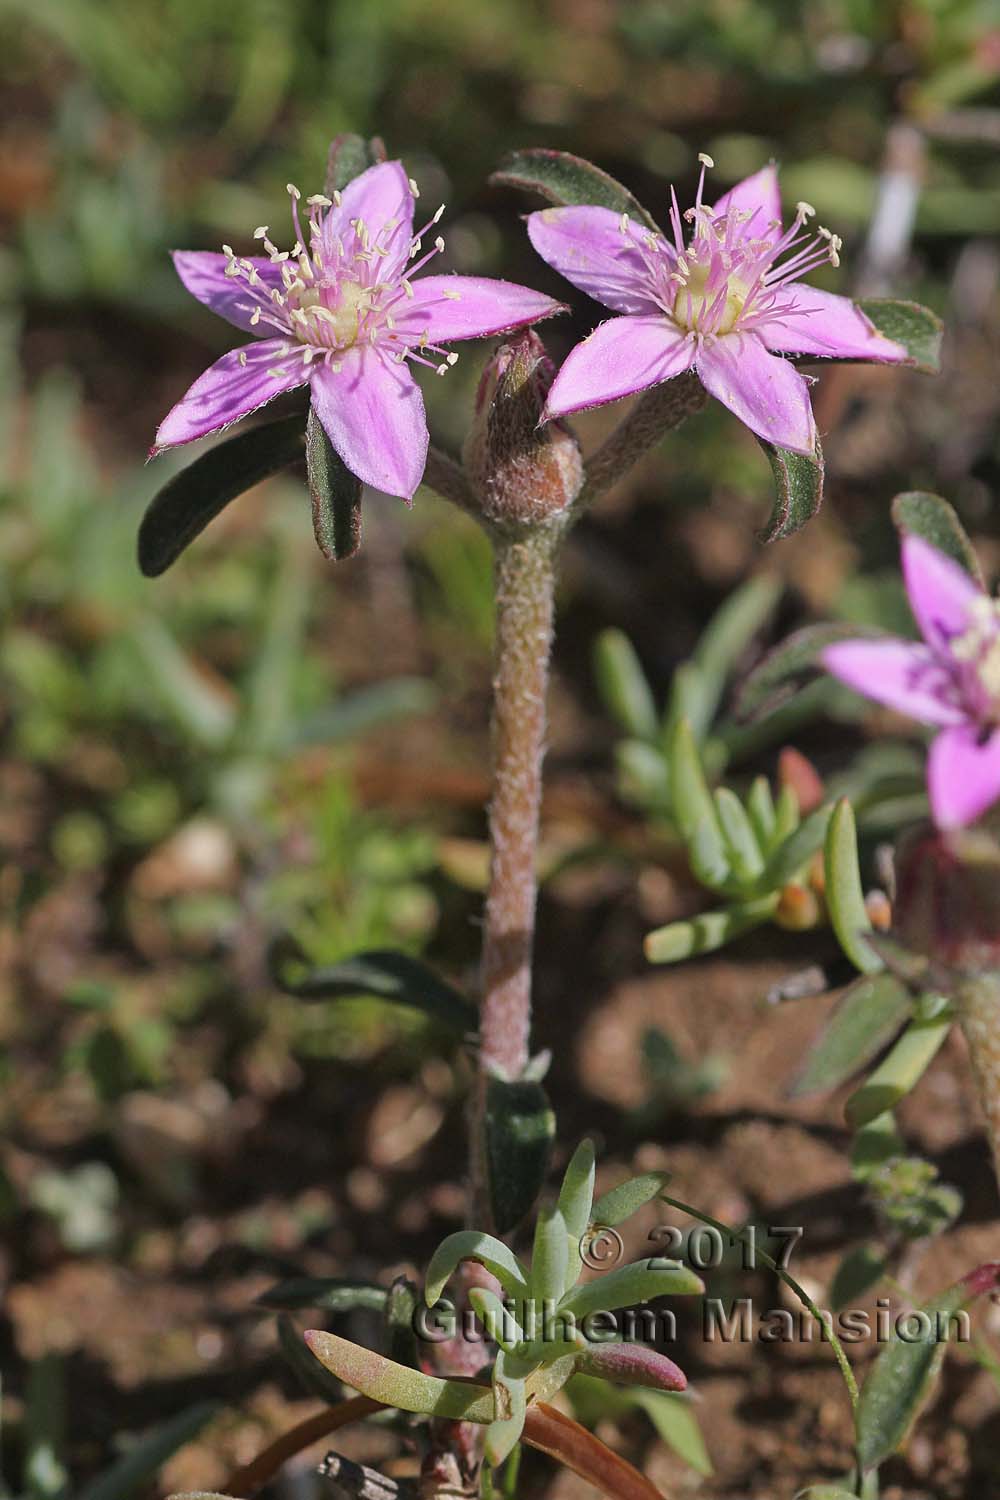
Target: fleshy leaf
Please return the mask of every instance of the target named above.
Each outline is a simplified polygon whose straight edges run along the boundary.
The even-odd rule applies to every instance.
[[[496,1293],[487,1288],[474,1286],[468,1290],[469,1303],[480,1319],[489,1338],[506,1350],[512,1349],[523,1341],[523,1333],[513,1314]]]
[[[940,1018],[912,1021],[882,1063],[850,1097],[845,1104],[845,1116],[852,1129],[856,1130],[885,1112],[894,1108],[915,1086],[945,1040],[952,1023],[950,1015]]]
[[[714,951],[740,935],[764,923],[775,911],[779,898],[776,894],[745,902],[738,903],[685,920],[673,922],[648,934],[644,940],[643,949],[647,960],[654,963],[675,963],[687,958]]]
[[[505,1372],[505,1353],[501,1349],[497,1354],[493,1368],[493,1385],[497,1410],[503,1408],[506,1414],[498,1417],[487,1427],[485,1438],[485,1454],[487,1462],[495,1468],[502,1464],[520,1440],[523,1432],[527,1405],[525,1379],[511,1377]]]
[[[563,1295],[567,1275],[569,1242],[565,1220],[557,1208],[543,1209],[538,1214],[533,1245],[530,1279],[531,1294],[535,1300],[543,1303],[549,1299],[558,1300]]]
[[[143,575],[151,578],[162,574],[228,503],[263,480],[303,458],[305,424],[301,414],[277,421],[264,423],[223,440],[168,481],[148,505],[138,532],[138,562]]]
[[[900,1447],[930,1392],[947,1348],[951,1318],[984,1292],[995,1290],[1000,1280],[1000,1264],[993,1262],[977,1268],[913,1314],[926,1320],[926,1335],[909,1342],[897,1334],[879,1354],[864,1383],[856,1412],[858,1464],[866,1471],[878,1466]]]
[[[892,518],[900,533],[917,535],[958,563],[980,584],[984,582],[978,558],[954,508],[944,499],[932,493],[916,491],[897,494],[892,503]]]
[[[594,1281],[573,1288],[564,1298],[559,1311],[581,1319],[591,1312],[621,1308],[644,1302],[663,1295],[695,1295],[704,1292],[704,1284],[696,1274],[681,1264],[653,1256],[613,1270]]]
[[[291,1310],[309,1308],[322,1308],[335,1313],[344,1313],[360,1309],[379,1312],[384,1309],[388,1294],[385,1288],[374,1284],[338,1278],[295,1277],[278,1283],[256,1298],[258,1305],[277,1310]]]
[[[510,1249],[501,1241],[480,1231],[466,1230],[448,1235],[435,1252],[427,1269],[425,1284],[425,1299],[428,1307],[436,1304],[448,1279],[462,1260],[473,1259],[483,1265],[495,1276],[509,1296],[518,1299],[528,1296],[528,1283],[523,1267]]]
[[[594,1202],[590,1217],[592,1223],[599,1226],[614,1227],[626,1220],[649,1202],[656,1198],[670,1179],[671,1173],[657,1171],[647,1173],[628,1179],[604,1194]]]
[[[904,985],[892,974],[880,973],[858,979],[847,990],[826,1029],[811,1050],[792,1092],[797,1096],[835,1088],[866,1064],[888,1042],[910,1012],[911,999]]]
[[[278,1319],[278,1337],[282,1353],[307,1393],[329,1404],[336,1404],[342,1397],[338,1382],[324,1366],[313,1358],[298,1327],[288,1315],[282,1314]]]
[[[361,545],[361,510],[362,484],[347,468],[335,450],[314,410],[310,408],[306,429],[306,462],[315,538],[320,550],[327,561],[339,561],[354,555]]]
[[[645,1345],[628,1343],[610,1343],[605,1345],[591,1345],[578,1357],[577,1368],[580,1373],[601,1377],[618,1384],[637,1385],[656,1390],[677,1392],[687,1389],[687,1380],[683,1371],[670,1359],[658,1351]]]
[[[730,868],[714,802],[707,786],[699,752],[689,720],[680,717],[674,726],[670,737],[669,760],[672,810],[688,847],[693,870],[699,880],[713,888],[723,884],[729,873]]]
[[[337,964],[311,969],[295,943],[286,936],[272,947],[271,964],[275,983],[284,991],[306,1001],[363,995],[373,995],[390,1002],[419,1009],[456,1032],[467,1033],[475,1030],[478,1018],[476,1010],[461,994],[420,961],[395,950],[373,950],[358,954]]]
[[[592,1141],[585,1138],[576,1149],[565,1170],[557,1202],[557,1207],[566,1225],[569,1253],[566,1277],[567,1289],[575,1284],[581,1270],[580,1244],[590,1221],[595,1179],[595,1153]]]
[[[655,741],[659,728],[659,718],[650,686],[631,642],[622,630],[606,629],[598,637],[594,659],[598,689],[608,710],[626,733],[641,741]]]
[[[834,807],[830,802],[819,807],[801,822],[776,849],[768,863],[763,879],[772,887],[778,887],[794,879],[800,870],[824,844],[828,825]]]
[[[925,373],[937,373],[940,367],[940,351],[944,325],[933,312],[919,304],[903,300],[869,298],[861,300],[857,304],[880,333],[905,347],[914,366]]]
[[[727,787],[719,787],[715,793],[715,803],[720,825],[735,879],[745,885],[752,885],[764,868],[764,859],[748,815],[735,793]]]
[[[490,1078],[487,1085],[486,1146],[489,1190],[494,1226],[499,1234],[507,1234],[529,1213],[536,1201],[546,1175],[555,1128],[555,1117],[546,1092],[539,1082],[523,1079],[512,1081]]]
[[[769,523],[758,535],[759,542],[769,543],[789,536],[806,524],[819,510],[823,497],[824,465],[822,451],[818,440],[813,458],[784,449],[758,438],[771,466],[776,490],[775,504]]]
[[[847,798],[841,798],[835,806],[827,828],[824,849],[825,895],[833,929],[846,955],[862,974],[878,973],[883,967],[881,959],[865,942],[864,934],[870,931],[872,925],[866,907],[861,883],[854,812]]]
[[[490,178],[490,183],[535,192],[551,203],[559,206],[594,205],[607,208],[618,214],[626,213],[659,234],[655,221],[623,185],[595,165],[570,153],[546,148],[531,148],[508,153]]]
[[[885,638],[885,632],[849,623],[825,623],[805,627],[793,633],[764,656],[760,663],[750,672],[738,690],[735,709],[740,722],[754,722],[771,713],[809,681],[820,667],[821,652],[828,646],[844,640]]]

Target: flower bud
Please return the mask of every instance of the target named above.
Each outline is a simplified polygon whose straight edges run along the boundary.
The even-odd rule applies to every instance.
[[[528,329],[500,347],[485,367],[477,393],[475,417],[462,454],[466,468],[479,496],[482,516],[496,525],[534,525],[553,520],[568,510],[582,487],[584,472],[579,445],[570,431],[558,420],[539,425],[555,369],[540,338]]]
[[[956,830],[944,833],[923,827],[902,840],[896,854],[897,897],[894,905],[895,933],[907,949],[927,956],[936,965],[964,974],[1000,969],[1000,841],[984,828]]]

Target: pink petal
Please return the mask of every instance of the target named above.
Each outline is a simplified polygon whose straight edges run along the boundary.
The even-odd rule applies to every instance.
[[[352,180],[342,191],[340,203],[328,211],[323,221],[322,234],[324,253],[333,262],[339,261],[338,239],[344,244],[345,259],[350,260],[359,250],[367,253],[353,226],[359,220],[363,222],[371,243],[378,243],[391,252],[388,256],[375,258],[375,271],[389,279],[400,272],[408,257],[413,233],[414,199],[406,172],[400,161],[377,163]],[[369,263],[360,261],[357,279],[368,281]],[[392,223],[396,226],[387,232],[385,227]]]
[[[449,275],[427,275],[412,282],[414,298],[399,302],[392,311],[397,331],[410,341],[427,331],[431,343],[443,344],[455,340],[491,336],[550,316],[563,310],[563,305],[531,289],[505,281],[478,277]]]
[[[712,210],[717,214],[730,210],[749,211],[753,216],[746,224],[744,234],[749,237],[775,240],[780,233],[781,203],[776,166],[772,163],[738,183],[718,200]]]
[[[983,596],[984,590],[958,563],[918,536],[910,534],[904,537],[901,549],[902,567],[911,609],[923,636],[930,646],[938,650],[947,649],[951,637],[965,633],[972,620],[972,608],[976,600]]]
[[[305,383],[306,373],[301,357],[282,355],[287,346],[286,340],[270,339],[228,352],[207,369],[166,416],[158,429],[152,453],[193,441],[220,430],[243,418],[280,395]],[[270,373],[278,370],[287,372],[280,376]]]
[[[1000,730],[995,729],[986,736],[973,723],[943,730],[935,739],[930,750],[928,765],[928,786],[932,812],[936,823],[942,829],[960,828],[973,822],[1000,798]]]
[[[601,324],[582,342],[573,349],[562,366],[550,390],[543,418],[547,420],[635,393],[674,377],[691,367],[695,343],[660,315],[620,317]]]
[[[956,704],[957,684],[953,675],[937,654],[925,645],[896,639],[884,640],[855,640],[840,642],[825,648],[821,658],[826,669],[841,681],[865,696],[921,722],[941,726],[949,726],[963,723],[967,717]]]
[[[758,436],[785,449],[811,456],[815,451],[816,433],[807,383],[791,363],[768,352],[756,334],[734,332],[719,337],[702,348],[697,357],[696,370],[707,390],[726,406]]]
[[[848,298],[815,289],[807,285],[797,284],[776,288],[767,300],[774,300],[767,319],[755,331],[768,348],[791,354],[815,354],[821,356],[888,362],[906,362],[910,357],[904,347],[880,334],[861,310]]]
[[[321,364],[313,367],[310,379],[312,403],[333,445],[349,470],[366,484],[409,501],[419,485],[423,473],[429,441],[422,396],[406,364],[383,358],[375,348],[353,348],[344,355],[339,373]]]
[[[622,231],[621,216],[605,208],[594,205],[545,209],[527,216],[528,235],[534,248],[545,261],[574,285],[596,300],[620,313],[652,313],[657,309],[648,289],[648,278],[643,259],[632,236],[643,231],[632,226],[628,233]],[[661,248],[672,256],[672,250],[661,241]]]
[[[245,279],[225,276],[225,268],[230,262],[228,256],[210,252],[176,251],[171,255],[179,277],[187,290],[215,313],[245,331],[258,332],[250,323],[250,314],[262,303],[254,297]],[[279,265],[273,264],[268,258],[250,257],[250,261],[267,289],[281,289],[282,283]],[[264,336],[269,331],[265,325],[259,325]]]

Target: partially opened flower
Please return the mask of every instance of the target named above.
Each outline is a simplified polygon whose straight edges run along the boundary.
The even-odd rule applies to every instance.
[[[823,228],[811,233],[805,227],[814,210],[799,202],[792,223],[783,231],[776,169],[770,165],[740,183],[711,207],[703,202],[705,168],[712,160],[704,155],[695,205],[682,216],[671,189],[670,239],[610,209],[594,206],[550,208],[528,215],[528,233],[537,252],[570,282],[620,315],[602,324],[568,356],[550,392],[546,415],[556,417],[632,394],[693,369],[706,389],[760,437],[786,449],[812,456],[816,446],[816,431],[806,380],[782,354],[897,362],[910,358],[903,346],[883,336],[851,300],[799,284],[802,275],[825,264],[838,264],[839,239]],[[684,219],[692,225],[685,243]]]
[[[903,571],[911,608],[924,640],[920,643],[899,639],[845,641],[825,648],[822,662],[831,673],[864,695],[938,729],[929,754],[928,785],[932,812],[938,827],[947,830],[969,825],[1000,798],[1000,605],[957,563],[916,535],[907,535],[902,544]]]
[[[221,357],[199,378],[159,426],[153,453],[215,433],[287,391],[308,384],[313,408],[346,467],[363,482],[409,500],[421,480],[429,441],[423,402],[409,365],[422,364],[442,374],[459,358],[444,347],[451,341],[492,335],[520,327],[560,311],[559,303],[530,289],[501,280],[455,275],[415,275],[445,247],[436,230],[443,208],[415,233],[413,226],[416,189],[397,160],[372,165],[332,199],[319,195],[309,198],[306,230],[299,219],[299,191],[289,185],[296,242],[290,251],[279,251],[262,225],[256,232],[266,256],[243,258],[226,246],[223,253],[176,252],[173,259],[182,282],[194,296],[257,340]],[[429,249],[423,247],[424,235],[436,235]]]

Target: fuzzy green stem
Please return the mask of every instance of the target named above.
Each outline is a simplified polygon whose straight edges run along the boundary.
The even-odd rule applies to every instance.
[[[954,1002],[966,1040],[983,1112],[997,1180],[1000,1186],[1000,971],[992,970],[979,973],[962,979],[954,991]]]
[[[583,510],[612,485],[618,482],[641,457],[687,417],[700,411],[708,402],[707,392],[693,373],[689,372],[643,392],[630,411],[586,463],[586,481],[575,502],[574,510]]]

